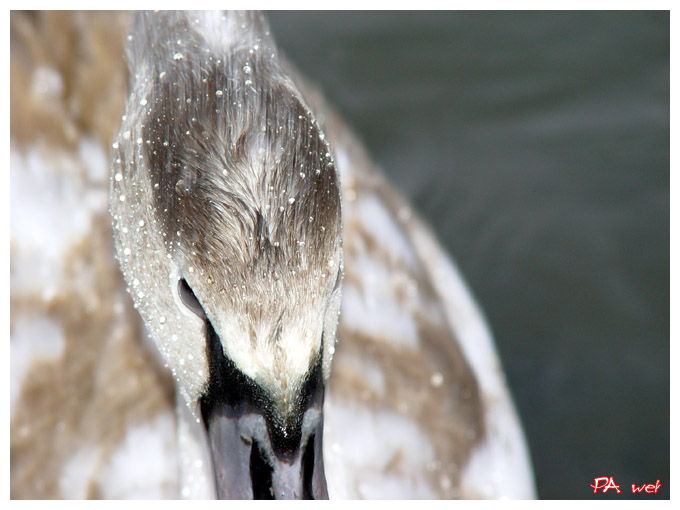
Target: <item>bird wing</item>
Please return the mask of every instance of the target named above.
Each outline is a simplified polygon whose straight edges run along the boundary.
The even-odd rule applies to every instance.
[[[15,498],[69,498],[176,497],[177,477],[176,442],[173,382],[158,360],[127,294],[113,251],[110,216],[107,208],[109,184],[109,149],[123,109],[127,75],[121,54],[128,15],[98,12],[82,13],[55,12],[33,13],[11,12],[11,140],[10,163],[11,200],[10,383],[10,497]]]

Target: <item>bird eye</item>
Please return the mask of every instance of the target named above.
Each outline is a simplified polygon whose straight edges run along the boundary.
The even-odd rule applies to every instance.
[[[185,279],[181,278],[178,283],[178,294],[183,304],[191,311],[198,316],[202,318],[206,317],[205,313],[199,301]]]
[[[333,291],[337,290],[340,286],[344,275],[342,270],[340,269],[338,272],[336,279],[336,280]]]

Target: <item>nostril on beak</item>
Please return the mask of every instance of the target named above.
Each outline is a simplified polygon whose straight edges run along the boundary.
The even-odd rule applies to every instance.
[[[274,499],[272,485],[272,467],[263,454],[257,441],[253,440],[251,448],[250,465],[250,472],[252,484],[253,499]]]

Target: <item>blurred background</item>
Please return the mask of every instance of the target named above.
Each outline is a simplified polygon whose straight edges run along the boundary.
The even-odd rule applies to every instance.
[[[670,29],[668,12],[495,13],[455,12],[272,12],[267,15],[279,46],[307,77],[317,83],[366,144],[374,158],[432,226],[449,253],[455,258],[489,320],[524,425],[533,460],[540,498],[650,499],[650,494],[632,496],[629,485],[662,482],[657,497],[669,498],[669,315]],[[593,478],[612,475],[623,492],[593,495]]]

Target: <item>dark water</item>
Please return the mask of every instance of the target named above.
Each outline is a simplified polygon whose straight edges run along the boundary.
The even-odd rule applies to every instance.
[[[668,13],[454,13],[288,13],[268,15],[280,46],[307,76],[316,81],[363,139],[377,161],[430,222],[463,271],[489,319],[530,443],[540,498],[632,498],[630,485],[662,481],[658,496],[669,497],[669,316],[670,30]],[[594,495],[589,485],[598,476],[613,476],[622,494]]]

